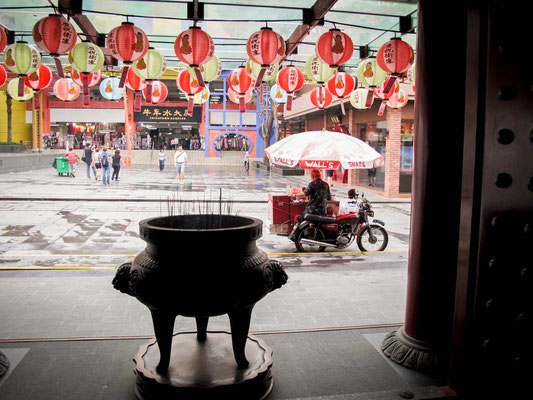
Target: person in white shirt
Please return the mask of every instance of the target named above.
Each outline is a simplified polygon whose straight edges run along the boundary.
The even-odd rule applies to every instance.
[[[164,149],[160,149],[159,156],[158,154],[159,162],[159,167],[161,172],[163,172],[165,163],[166,155]]]
[[[178,147],[175,153],[174,157],[174,161],[177,171],[177,175],[179,180],[179,184],[183,184],[184,182],[184,170],[188,165],[186,152],[183,149],[181,145],[178,145]]]

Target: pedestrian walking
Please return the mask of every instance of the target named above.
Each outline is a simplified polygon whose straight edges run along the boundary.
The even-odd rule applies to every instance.
[[[68,158],[69,170],[69,176],[71,177],[75,177],[76,167],[76,154],[73,149],[71,149],[62,157],[66,157]]]
[[[112,180],[118,181],[119,179],[120,166],[122,165],[120,150],[118,149],[114,151],[116,152],[115,153],[112,158],[112,169],[113,167]]]
[[[93,151],[91,148],[89,143],[86,143],[86,146],[84,150],[84,155],[82,159],[86,164],[87,177],[90,179],[91,178],[91,174],[90,173],[92,169],[93,174],[96,178],[97,173],[96,168],[94,164],[93,157]]]
[[[377,168],[374,167],[367,170],[368,174],[369,186],[374,187],[375,187],[376,181],[376,176]]]
[[[247,172],[249,169],[249,164],[250,160],[249,153],[247,150],[244,155],[244,167]]]
[[[101,180],[102,172],[100,158],[101,152],[99,148],[95,145],[93,153],[93,160],[94,166],[96,169],[96,173],[95,180]]]
[[[177,176],[179,181],[179,185],[184,183],[184,171],[188,164],[186,152],[183,149],[181,144],[178,144],[178,147],[175,153],[174,157],[174,161],[177,172]]]
[[[102,152],[100,155],[100,160],[102,171],[102,180],[103,184],[109,186],[110,184],[110,168],[111,170],[110,154],[107,152],[108,148],[104,147]]]
[[[164,170],[165,161],[166,157],[166,154],[163,148],[161,148],[158,156],[159,160],[159,168],[161,172]]]

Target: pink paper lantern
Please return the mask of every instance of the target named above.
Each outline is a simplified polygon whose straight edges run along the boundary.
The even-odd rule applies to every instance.
[[[64,101],[72,101],[78,98],[80,94],[80,86],[75,83],[72,79],[68,78],[61,78],[55,82],[53,90],[56,97]]]

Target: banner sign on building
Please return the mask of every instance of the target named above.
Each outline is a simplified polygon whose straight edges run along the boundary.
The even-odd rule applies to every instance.
[[[134,113],[134,118],[135,122],[179,122],[190,123],[195,122],[200,123],[202,115],[202,107],[194,107],[192,116],[187,114],[187,107],[152,105],[154,106],[142,106],[140,111]]]

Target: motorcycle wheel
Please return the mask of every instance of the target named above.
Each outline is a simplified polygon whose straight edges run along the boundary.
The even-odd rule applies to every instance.
[[[386,230],[381,226],[377,225],[371,225],[362,229],[359,233],[357,237],[357,244],[360,250],[365,252],[372,251],[383,251],[386,247],[388,243],[388,234]],[[369,233],[372,232],[374,239],[374,241]]]
[[[318,228],[314,226],[313,227],[307,226],[301,230],[297,233],[294,241],[297,249],[300,252],[323,252],[326,247],[324,246],[318,246],[301,243],[301,239],[309,239],[319,241],[324,241],[325,237],[324,233]]]

